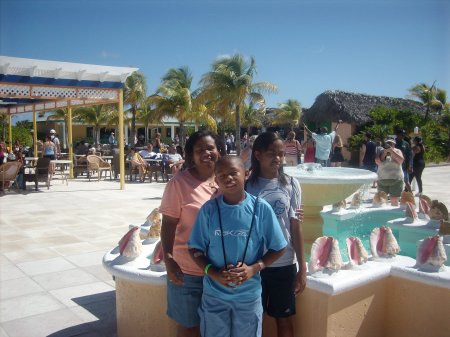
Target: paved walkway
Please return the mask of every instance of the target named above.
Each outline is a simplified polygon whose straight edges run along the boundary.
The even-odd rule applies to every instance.
[[[128,229],[129,224],[142,224],[151,210],[159,205],[165,183],[129,183],[122,192],[117,181],[89,181],[80,178],[69,181],[68,187],[56,179],[49,190],[43,186],[37,193],[30,184],[26,192],[11,191],[0,197],[0,337],[26,337],[61,336],[105,337],[116,336],[114,283],[111,277],[103,268],[101,263],[104,253],[115,246],[120,238]],[[424,172],[424,192],[433,199],[438,199],[450,207],[450,166],[428,167]]]

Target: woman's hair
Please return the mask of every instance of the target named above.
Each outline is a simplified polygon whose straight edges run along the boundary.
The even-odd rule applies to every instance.
[[[191,134],[185,145],[184,153],[185,155],[185,162],[183,165],[183,169],[189,168],[193,166],[194,152],[194,147],[197,142],[201,139],[209,136],[214,139],[216,147],[218,151],[221,155],[225,155],[226,153],[222,142],[218,136],[206,130],[200,130]]]
[[[418,136],[416,136],[416,138],[415,136],[413,140],[416,144],[417,142],[417,146],[421,149],[420,150],[422,153],[425,152],[425,146],[424,146],[422,138]]]
[[[279,140],[283,142],[283,140],[280,136],[275,133],[271,132],[262,132],[256,139],[253,145],[251,157],[251,174],[249,178],[249,182],[255,182],[261,174],[261,168],[260,164],[255,155],[256,151],[262,152],[267,151],[272,144],[276,141]],[[281,165],[278,171],[279,175],[278,177],[279,181],[282,185],[286,185],[287,181],[286,176],[283,171],[283,166]]]
[[[287,139],[290,140],[296,139],[295,138],[296,135],[294,131],[290,131],[287,136]]]

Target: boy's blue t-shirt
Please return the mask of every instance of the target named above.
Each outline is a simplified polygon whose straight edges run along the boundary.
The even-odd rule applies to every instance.
[[[217,197],[220,209],[224,236],[225,250],[228,264],[236,265],[242,259],[252,219],[256,198],[247,193],[244,201],[236,205],[231,205],[224,203],[222,195]],[[210,262],[216,268],[221,270],[224,266],[224,259],[219,221],[219,215],[215,199],[207,201],[201,208],[194,223],[188,246],[205,252]],[[255,220],[248,246],[245,261],[247,265],[253,264],[263,257],[265,248],[277,251],[283,249],[287,244],[271,206],[265,201],[260,198],[257,206]],[[259,273],[234,289],[228,288],[216,282],[207,276],[204,277],[203,286],[203,293],[226,300],[255,300],[261,296],[261,282]]]

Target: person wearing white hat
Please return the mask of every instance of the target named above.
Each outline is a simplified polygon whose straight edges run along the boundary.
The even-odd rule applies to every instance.
[[[50,137],[51,141],[55,144],[57,152],[56,155],[56,160],[59,157],[61,152],[60,147],[60,142],[55,130],[53,129],[51,129],[50,132]]]
[[[404,158],[401,150],[395,148],[395,140],[391,138],[385,139],[385,148],[376,159],[378,166],[377,174],[378,176],[378,192],[382,191],[390,196],[392,206],[398,206],[398,199],[400,196],[403,189],[403,176],[402,165]]]
[[[114,146],[116,141],[115,140],[115,136],[114,132],[111,132],[109,137],[109,141],[108,139],[110,146],[111,144],[111,149]]]

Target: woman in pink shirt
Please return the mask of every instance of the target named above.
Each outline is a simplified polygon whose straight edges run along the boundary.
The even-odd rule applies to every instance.
[[[164,252],[164,260],[167,271],[167,297],[168,307],[167,312],[168,316],[177,322],[177,337],[200,337],[199,325],[200,321],[197,311],[200,304],[202,293],[203,272],[192,259],[188,251],[187,242],[190,236],[196,216],[201,206],[216,195],[218,190],[214,174],[215,164],[220,156],[219,149],[220,140],[216,136],[207,131],[197,131],[190,136],[185,147],[185,170],[180,172],[169,181],[165,189],[159,210],[162,214],[161,242]]]

